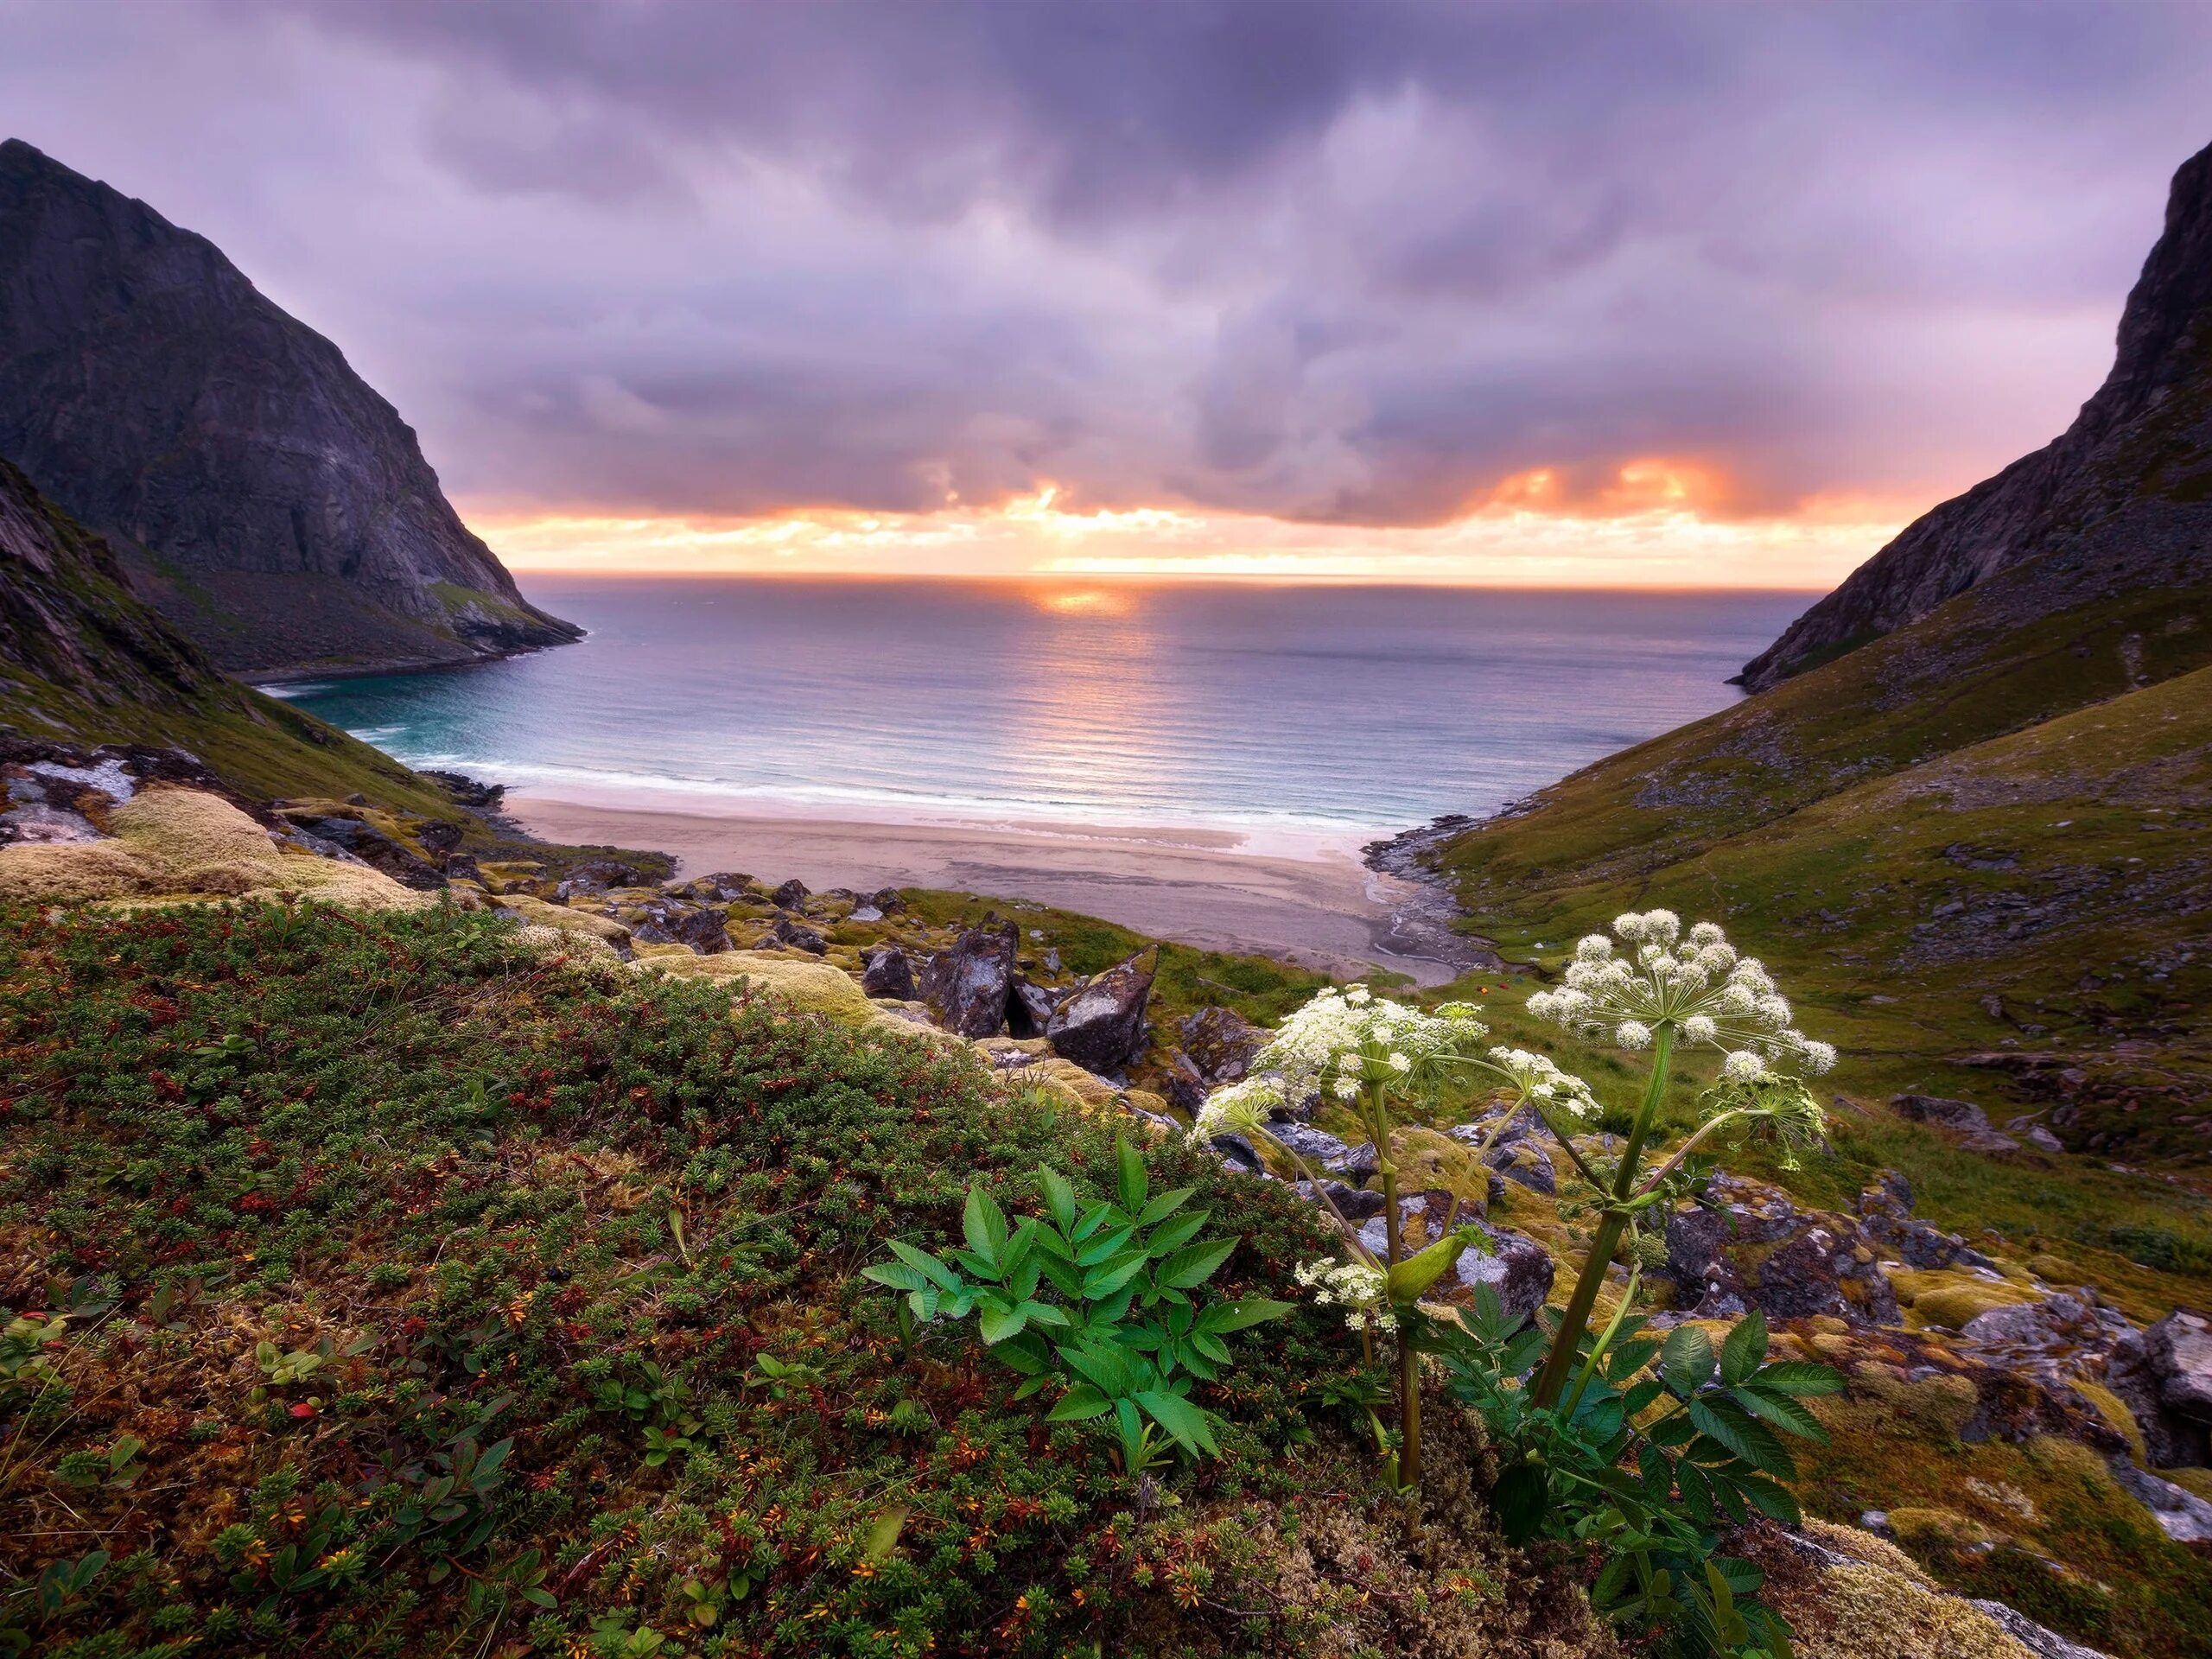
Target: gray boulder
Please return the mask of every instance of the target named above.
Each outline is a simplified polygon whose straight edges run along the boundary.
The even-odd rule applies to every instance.
[[[917,1000],[917,987],[911,961],[904,950],[895,946],[882,946],[868,953],[862,980],[862,989],[871,997],[905,1001]]]
[[[771,931],[771,936],[785,947],[824,956],[828,950],[827,939],[819,931],[797,923],[789,913],[779,916]]]
[[[1146,1014],[1157,967],[1157,952],[1143,952],[1105,970],[1061,999],[1052,1008],[1044,1031],[1058,1053],[1094,1072],[1118,1074],[1145,1051],[1148,1037]]]
[[[1005,1024],[1009,988],[1014,973],[1018,934],[1013,923],[992,921],[963,931],[950,947],[932,954],[920,978],[919,993],[944,1028],[971,1039],[997,1034]]]
[[[653,900],[644,906],[645,917],[631,925],[633,939],[644,943],[671,943],[685,944],[702,955],[719,954],[734,948],[728,932],[725,913],[717,908],[684,905],[674,900]]]
[[[805,884],[793,877],[777,887],[771,895],[771,900],[779,909],[788,911],[800,908],[810,894]]]
[[[2212,1320],[2191,1310],[2178,1310],[2142,1331],[2125,1337],[2113,1347],[2106,1382],[2137,1417],[2152,1463],[2163,1467],[2202,1467],[2212,1462]]]
[[[1455,1270],[1459,1284],[1471,1293],[1478,1286],[1488,1286],[1496,1293],[1507,1315],[1522,1319],[1530,1319],[1546,1304],[1557,1270],[1550,1255],[1532,1239],[1512,1230],[1484,1225],[1488,1249],[1481,1254],[1471,1249],[1461,1255]]]

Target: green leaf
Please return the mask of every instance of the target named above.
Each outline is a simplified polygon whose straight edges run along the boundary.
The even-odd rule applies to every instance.
[[[1238,1240],[1232,1238],[1190,1245],[1163,1261],[1155,1277],[1160,1286],[1188,1289],[1207,1281],[1236,1249]]]
[[[1283,1317],[1294,1310],[1295,1303],[1258,1298],[1221,1300],[1209,1304],[1198,1313],[1192,1328],[1198,1332],[1218,1335],[1241,1330]]]
[[[1135,1274],[1146,1265],[1147,1257],[1138,1253],[1128,1253],[1116,1259],[1104,1262],[1093,1268],[1084,1279],[1082,1294],[1086,1300],[1100,1300],[1127,1287]]]
[[[1736,1486],[1751,1503],[1769,1517],[1786,1525],[1796,1525],[1802,1517],[1798,1504],[1788,1489],[1769,1477],[1746,1471],[1734,1478]]]
[[[1721,1380],[1731,1388],[1746,1379],[1758,1369],[1768,1349],[1768,1332],[1764,1314],[1755,1307],[1729,1332],[1723,1343],[1720,1357]]]
[[[1633,1376],[1662,1351],[1662,1344],[1649,1338],[1619,1343],[1608,1352],[1603,1365],[1607,1377],[1617,1383],[1622,1383]]]
[[[1056,1306],[1031,1300],[1023,1300],[1014,1311],[1033,1323],[1054,1327],[1067,1327],[1071,1322],[1065,1311]]]
[[[986,1344],[995,1344],[1014,1337],[1026,1328],[1028,1316],[1019,1307],[987,1306],[979,1316],[979,1330]]]
[[[1728,1401],[1702,1397],[1691,1401],[1688,1412],[1695,1427],[1756,1469],[1770,1472],[1789,1464],[1789,1457],[1770,1430]]]
[[[1827,1444],[1830,1438],[1821,1423],[1809,1409],[1787,1395],[1762,1392],[1756,1379],[1735,1389],[1732,1398],[1745,1409],[1789,1433],[1822,1445]]]
[[[917,1269],[901,1263],[873,1265],[863,1269],[863,1277],[899,1291],[918,1291],[930,1283],[929,1279]]]
[[[1197,1235],[1211,1218],[1211,1211],[1201,1210],[1180,1216],[1153,1230],[1148,1235],[1146,1248],[1152,1256],[1160,1257],[1171,1254]]]
[[[1135,1402],[1178,1442],[1195,1455],[1213,1456],[1218,1452],[1205,1413],[1184,1398],[1165,1389],[1148,1389],[1134,1395]]]
[[[1078,1382],[1067,1390],[1047,1414],[1047,1421],[1077,1421],[1091,1420],[1106,1414],[1112,1408],[1112,1402],[1096,1388],[1089,1382]]]
[[[1522,1544],[1537,1536],[1548,1505],[1548,1486],[1546,1469],[1537,1464],[1518,1463],[1503,1471],[1491,1493],[1491,1505],[1503,1535],[1508,1543]]]
[[[1848,1383],[1845,1376],[1836,1369],[1816,1362],[1799,1361],[1780,1361],[1764,1366],[1756,1375],[1755,1382],[1764,1389],[1796,1395],[1824,1395],[1842,1392]]]
[[[1677,1326],[1669,1333],[1663,1345],[1660,1372],[1669,1388],[1677,1395],[1688,1397],[1711,1379],[1714,1364],[1714,1354],[1709,1335],[1699,1325],[1687,1324]]]
[[[1128,1248],[1135,1235],[1135,1229],[1123,1227],[1090,1241],[1077,1253],[1075,1259],[1078,1265],[1089,1268],[1119,1254]]]
[[[988,1192],[979,1186],[970,1188],[963,1208],[963,1226],[968,1246],[976,1255],[995,1265],[1008,1237],[1008,1225],[1003,1211]]]
[[[1145,1205],[1148,1179],[1143,1162],[1125,1135],[1116,1135],[1119,1195],[1122,1208],[1132,1214],[1139,1212]]]
[[[1135,1224],[1141,1229],[1150,1226],[1160,1221],[1185,1203],[1197,1192],[1195,1186],[1172,1190],[1153,1198],[1135,1217]]]
[[[865,1559],[872,1562],[880,1562],[888,1557],[895,1548],[909,1513],[908,1505],[899,1504],[889,1507],[879,1513],[868,1527],[863,1537],[863,1553]]]
[[[1061,1174],[1049,1166],[1040,1165],[1039,1171],[1039,1184],[1048,1211],[1063,1232],[1071,1230],[1077,1219],[1077,1200],[1072,1185]]]

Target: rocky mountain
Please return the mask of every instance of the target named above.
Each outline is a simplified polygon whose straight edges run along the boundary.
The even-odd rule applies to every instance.
[[[270,302],[213,244],[16,139],[0,143],[0,449],[73,516],[112,538],[133,588],[231,671],[453,663],[576,639],[582,631],[529,605],[491,550],[461,523],[398,413],[355,374],[336,346]]]
[[[2193,572],[2200,581],[2212,568],[2212,146],[2183,162],[2172,182],[2163,234],[2152,249],[2121,315],[2113,368],[2066,432],[2044,448],[1921,517],[1745,667],[1741,683],[1758,691],[1917,620],[1967,589],[2040,556],[2065,551],[2085,585],[2114,593]]]
[[[129,590],[121,563],[104,539],[84,529],[40,493],[19,468],[0,459],[0,762],[66,759],[65,751],[108,746],[176,752],[181,761],[145,762],[244,799],[370,793],[381,801],[423,811],[453,810],[436,788],[380,753],[284,702],[264,696],[229,678],[206,652]]]

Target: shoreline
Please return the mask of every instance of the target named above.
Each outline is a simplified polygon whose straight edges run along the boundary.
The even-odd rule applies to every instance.
[[[976,821],[950,817],[893,822],[813,811],[682,811],[632,800],[577,800],[510,787],[501,810],[531,834],[548,841],[652,849],[673,855],[686,875],[731,869],[779,880],[795,876],[814,887],[933,887],[1039,903],[1093,915],[1157,938],[1208,949],[1263,955],[1346,977],[1380,969],[1405,974],[1424,985],[1440,984],[1493,960],[1479,945],[1433,925],[1433,895],[1421,886],[1363,863],[1357,835],[1282,838],[1224,827]]]

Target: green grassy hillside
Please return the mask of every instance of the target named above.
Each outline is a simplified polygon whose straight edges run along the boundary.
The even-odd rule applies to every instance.
[[[1912,1178],[1926,1213],[1956,1228],[1996,1227],[2018,1246],[2038,1242],[2146,1313],[2203,1298],[2211,1275],[2212,1037],[2197,1011],[2212,1003],[2212,669],[2200,668],[2099,700],[2101,652],[2058,648],[2056,630],[2044,650],[2024,640],[1931,708],[1913,702],[1891,719],[1871,697],[1907,636],[1885,640],[1726,713],[1565,779],[1524,815],[1479,828],[1445,845],[1439,859],[1479,926],[1514,957],[1541,965],[1624,906],[1657,904],[1722,920],[1758,945],[1806,1007],[1806,1023],[1845,1049],[1839,1137],[1857,1167],[1897,1166]],[[1975,1100],[1998,1122],[2031,1113],[2081,1155],[1981,1158],[1891,1116],[1882,1103],[1904,1090]],[[2032,690],[2041,702],[2084,704],[1981,741],[1952,744]],[[2196,594],[2143,595],[2129,624],[2192,614]],[[2164,665],[2183,660],[2206,631],[2171,629]],[[1698,779],[1726,805],[1667,804]],[[1762,734],[1764,763],[1744,758]]]

